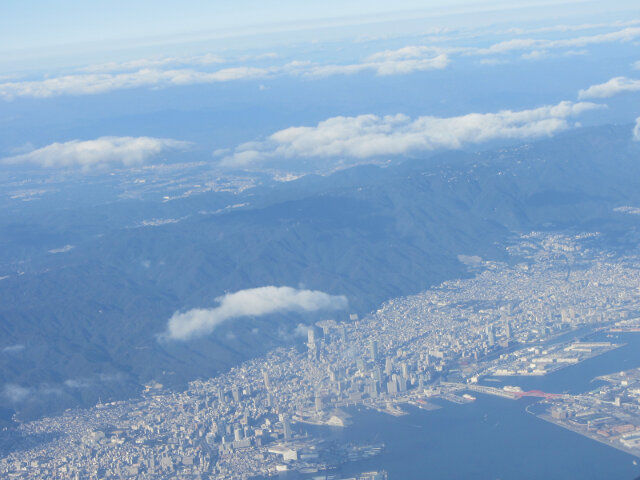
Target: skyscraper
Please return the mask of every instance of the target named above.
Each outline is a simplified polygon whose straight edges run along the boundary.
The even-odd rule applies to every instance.
[[[232,389],[232,395],[233,399],[237,404],[240,400],[240,392],[238,387],[236,386],[235,385]]]
[[[493,346],[495,343],[495,339],[493,329],[491,325],[488,325],[486,328],[486,332],[488,339],[488,344],[489,346]]]
[[[371,338],[369,345],[369,356],[371,361],[373,362],[377,362],[378,360],[378,344],[376,340],[372,339]]]
[[[315,330],[311,327],[310,327],[307,332],[308,336],[307,347],[308,345],[310,359],[311,358],[317,358],[318,354],[317,356],[318,351],[315,338]]]
[[[393,365],[391,357],[387,357],[385,361],[385,374],[387,375],[391,375],[393,369]]]
[[[271,387],[270,380],[268,373],[265,369],[263,372],[263,377],[265,388],[269,391]]]
[[[280,419],[282,423],[283,427],[284,438],[285,442],[290,440],[292,436],[291,427],[289,420],[286,414],[280,414]]]

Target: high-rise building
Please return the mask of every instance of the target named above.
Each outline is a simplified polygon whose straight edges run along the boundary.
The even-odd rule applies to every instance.
[[[318,356],[318,351],[316,343],[315,335],[315,331],[312,326],[308,330],[308,338],[307,345],[309,350],[309,354],[310,358],[317,358]]]
[[[321,413],[323,410],[323,402],[322,398],[320,394],[316,393],[315,398],[315,409],[317,413]]]
[[[398,386],[396,381],[394,377],[387,382],[387,393],[391,395],[394,395],[398,393]]]
[[[406,392],[407,390],[407,379],[403,377],[401,377],[397,379],[398,384],[398,388],[399,392]]]
[[[263,372],[263,377],[265,388],[268,390],[272,389],[271,388],[270,380],[268,372],[265,369]]]
[[[283,427],[284,439],[285,441],[289,441],[291,439],[292,435],[291,427],[290,422],[286,414],[280,414],[280,419],[282,423]]]
[[[232,395],[234,402],[238,403],[239,401],[240,403],[240,392],[238,387],[236,386],[235,385],[232,389]]]
[[[493,346],[495,343],[495,339],[493,329],[491,325],[488,325],[486,328],[486,332],[488,340],[488,344],[489,346]]]
[[[386,357],[385,364],[385,374],[390,376],[393,370],[393,363],[391,357]]]
[[[511,325],[508,319],[505,319],[505,334],[507,339],[511,339],[512,333],[511,329]]]
[[[369,343],[369,356],[371,361],[373,362],[377,362],[378,360],[378,344],[376,340],[372,339],[371,339]]]
[[[372,378],[369,383],[369,393],[372,398],[377,398],[378,396],[378,383],[376,380]]]
[[[343,324],[338,329],[339,334],[340,338],[343,342],[347,342],[346,329]]]

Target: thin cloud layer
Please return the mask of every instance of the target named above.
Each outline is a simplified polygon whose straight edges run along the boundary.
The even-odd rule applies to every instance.
[[[191,143],[171,139],[147,137],[122,137],[107,136],[85,141],[75,140],[62,143],[54,143],[27,153],[14,156],[3,159],[1,163],[10,164],[33,164],[48,168],[79,167],[85,170],[113,165],[129,166],[143,163],[150,158],[164,151],[175,149],[183,149],[188,147]]]
[[[259,316],[281,312],[309,312],[321,310],[336,310],[345,309],[348,304],[346,297],[330,295],[321,291],[303,290],[287,287],[266,286],[252,289],[243,290],[217,298],[218,306],[210,309],[193,309],[183,313],[177,312],[169,319],[166,333],[160,338],[172,340],[185,340],[209,334],[222,323],[242,317],[251,316]]]
[[[555,105],[520,111],[505,110],[495,113],[474,113],[456,117],[444,118],[425,116],[414,119],[402,114],[381,116],[370,114],[353,117],[332,117],[312,127],[291,127],[274,133],[264,141],[246,143],[237,147],[232,155],[222,158],[221,165],[231,167],[245,167],[270,159],[349,157],[361,159],[385,155],[398,155],[438,149],[457,149],[469,144],[475,144],[498,139],[524,139],[550,136],[569,127],[569,118],[601,106],[586,102],[576,103],[565,101]]]
[[[615,77],[606,82],[601,84],[593,85],[586,89],[580,90],[578,95],[580,99],[601,98],[607,98],[622,93],[640,91],[640,80],[631,79],[623,76]]]
[[[633,139],[636,141],[640,141],[640,118],[639,116],[636,120],[635,126],[633,132]]]
[[[178,69],[166,70],[145,68],[132,72],[114,74],[108,73],[98,73],[69,75],[41,80],[0,83],[0,96],[6,100],[10,100],[16,97],[24,97],[45,98],[63,95],[88,95],[105,93],[117,90],[145,87],[157,87],[182,86],[198,84],[222,82],[253,78],[264,78],[278,71],[273,68],[259,68],[242,66],[222,69],[214,72],[203,72],[190,69]]]
[[[472,46],[449,46],[409,45],[396,50],[385,50],[371,55],[363,60],[344,64],[321,64],[308,61],[295,61],[282,65],[258,66],[241,65],[210,71],[211,66],[226,61],[222,58],[213,54],[194,56],[141,59],[119,63],[115,62],[87,67],[80,73],[33,80],[0,81],[0,98],[9,100],[20,97],[45,98],[64,95],[92,95],[133,88],[161,88],[265,78],[283,75],[320,78],[335,75],[346,75],[369,71],[379,75],[398,75],[446,68],[450,64],[452,56],[503,56],[517,51],[524,52],[524,59],[540,59],[549,55],[549,49],[570,49],[567,54],[591,45],[618,42],[630,42],[640,37],[640,27],[628,27],[612,32],[555,40],[532,38],[513,38],[484,47]],[[258,60],[262,57],[251,57],[238,60]],[[274,54],[266,54],[263,58],[273,58]]]
[[[413,59],[396,59],[367,60],[358,63],[335,65],[321,65],[307,61],[293,61],[280,66],[259,67],[241,66],[224,68],[213,72],[205,72],[187,68],[164,70],[160,68],[140,68],[139,70],[116,73],[109,73],[108,69],[116,67],[107,65],[102,73],[87,73],[68,75],[40,80],[4,82],[0,84],[0,97],[9,100],[20,97],[46,98],[64,95],[91,95],[107,93],[112,91],[144,87],[153,88],[162,88],[255,79],[262,79],[280,75],[288,75],[308,77],[325,77],[335,75],[347,75],[367,71],[372,71],[379,75],[392,75],[446,68],[449,63],[448,56],[441,54],[434,57]],[[143,60],[121,66],[144,65]],[[98,70],[99,66],[92,69]]]
[[[348,75],[366,71],[373,71],[378,75],[384,76],[391,75],[406,74],[415,72],[442,69],[446,68],[449,63],[449,58],[444,53],[435,57],[425,58],[403,58],[371,59],[362,63],[342,65],[328,65],[311,67],[308,71],[304,73],[307,76],[318,77],[322,77],[340,74]]]
[[[23,401],[30,396],[32,392],[31,389],[26,388],[16,384],[5,384],[3,389],[2,394],[6,399],[13,403],[18,403]]]
[[[167,66],[192,65],[209,65],[223,63],[226,61],[223,57],[213,54],[204,54],[204,55],[177,57],[147,58],[138,59],[125,62],[110,62],[101,64],[91,65],[82,69],[87,72],[117,72],[129,70],[137,70],[147,68],[159,68]]]

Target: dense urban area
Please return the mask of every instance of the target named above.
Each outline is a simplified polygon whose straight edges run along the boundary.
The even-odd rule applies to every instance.
[[[316,478],[343,478],[332,472],[340,465],[381,454],[384,444],[346,444],[306,433],[301,424],[323,425],[333,429],[347,426],[351,421],[349,409],[355,405],[395,415],[403,415],[406,403],[429,410],[442,400],[455,403],[473,402],[475,394],[490,394],[512,399],[538,395],[544,400],[529,407],[540,417],[640,457],[640,370],[632,370],[605,376],[603,386],[578,396],[559,392],[526,392],[517,386],[517,376],[544,375],[620,347],[616,342],[584,340],[585,332],[640,330],[636,317],[640,301],[638,258],[615,256],[588,248],[591,234],[570,236],[533,233],[519,238],[509,249],[509,263],[492,262],[476,257],[460,257],[476,273],[473,278],[448,282],[418,295],[394,299],[360,319],[355,313],[340,319],[322,321],[308,327],[306,344],[277,349],[263,358],[252,359],[213,379],[192,382],[186,391],[176,393],[155,382],[146,386],[140,398],[67,411],[62,415],[19,424],[12,452],[0,460],[1,478],[99,479],[104,478],[209,478],[214,479],[263,478],[283,472],[314,473]],[[499,387],[482,380],[494,377],[512,377],[514,385]],[[381,470],[350,477],[370,480],[387,478]]]

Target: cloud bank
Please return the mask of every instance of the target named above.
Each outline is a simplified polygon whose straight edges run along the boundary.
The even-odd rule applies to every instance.
[[[449,59],[446,54],[441,54],[434,57],[422,58],[382,58],[374,56],[361,63],[357,63],[344,65],[334,65],[314,66],[308,69],[304,74],[305,76],[318,77],[322,77],[340,74],[346,75],[353,74],[365,71],[373,71],[378,75],[383,76],[414,73],[412,72],[443,69],[447,67],[449,63]]]
[[[446,118],[424,116],[413,119],[403,114],[380,116],[369,114],[352,117],[332,117],[311,127],[292,127],[276,132],[263,141],[248,142],[237,147],[232,154],[221,159],[221,165],[231,167],[244,167],[270,159],[346,157],[361,159],[385,155],[398,155],[438,149],[457,149],[469,144],[474,144],[499,139],[525,139],[549,136],[570,127],[568,118],[601,106],[586,102],[576,103],[565,101],[555,105],[520,111],[505,110],[495,113],[473,113],[461,116]]]
[[[117,90],[145,87],[154,87],[159,88],[173,86],[182,86],[207,83],[222,82],[252,78],[263,78],[277,72],[277,68],[261,68],[242,66],[226,68],[213,72],[203,72],[190,69],[178,69],[166,70],[145,68],[133,72],[117,73],[95,73],[68,75],[41,80],[0,83],[0,97],[8,100],[18,97],[27,97],[44,98],[65,95],[88,95],[105,93]]]
[[[623,76],[615,77],[606,82],[601,84],[593,85],[586,89],[580,90],[578,95],[580,99],[601,98],[607,98],[625,92],[633,92],[640,91],[640,80],[631,79]]]
[[[369,71],[381,76],[406,74],[447,68],[451,61],[451,56],[498,56],[525,50],[524,59],[538,59],[546,57],[551,49],[572,49],[566,55],[591,45],[618,42],[630,42],[640,37],[640,28],[632,26],[611,32],[556,40],[533,38],[513,38],[486,46],[445,46],[411,45],[395,50],[387,50],[375,53],[359,61],[343,64],[324,64],[307,61],[293,61],[282,65],[260,66],[241,65],[226,67],[211,72],[212,67],[226,60],[214,54],[179,57],[151,58],[89,66],[77,73],[33,80],[13,80],[0,77],[0,98],[7,100],[20,97],[45,98],[64,95],[94,95],[119,90],[145,87],[150,88],[161,88],[265,78],[286,75],[308,78],[320,78],[335,75],[347,75]],[[273,58],[275,54],[267,54],[263,56],[240,58],[236,60],[246,61]],[[485,60],[479,61],[485,64],[490,63]]]
[[[330,295],[321,291],[303,290],[287,287],[266,286],[231,293],[217,298],[218,306],[210,309],[193,309],[183,313],[177,312],[169,319],[166,333],[160,338],[174,340],[186,340],[208,334],[221,324],[236,318],[250,316],[259,316],[281,312],[310,312],[320,310],[336,310],[345,309],[348,304],[346,297]]]
[[[207,65],[223,63],[227,60],[218,55],[209,53],[202,55],[178,57],[143,58],[124,62],[111,62],[100,64],[91,65],[81,70],[88,72],[115,72],[129,70],[137,70],[147,68],[159,68],[167,66],[192,65]]]
[[[183,149],[188,147],[190,143],[171,139],[147,137],[122,137],[106,136],[91,140],[74,140],[62,143],[54,143],[27,153],[5,158],[0,161],[5,164],[22,164],[29,163],[48,168],[79,167],[85,170],[104,167],[110,165],[122,165],[127,166],[139,164],[164,151],[175,149]]]
[[[100,66],[93,67],[89,73],[67,75],[39,80],[5,82],[0,84],[0,97],[9,100],[20,97],[46,98],[64,95],[94,95],[119,90],[145,87],[160,88],[267,78],[279,75],[287,75],[307,77],[326,77],[334,75],[348,75],[366,71],[373,71],[379,75],[394,75],[445,68],[450,62],[445,54],[440,55],[424,58],[386,59],[366,59],[361,62],[337,65],[321,65],[307,61],[293,61],[283,65],[264,67],[238,66],[225,68],[212,72],[196,70],[192,68],[162,69],[163,61],[139,61],[121,64],[108,64],[100,70]],[[137,65],[147,65],[154,67],[116,73],[108,72],[112,68],[119,68],[127,69]]]

